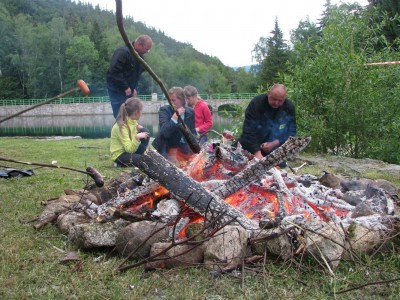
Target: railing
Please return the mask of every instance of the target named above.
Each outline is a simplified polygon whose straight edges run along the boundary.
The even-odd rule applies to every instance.
[[[240,100],[251,99],[258,94],[255,93],[228,93],[224,94],[200,94],[200,98],[207,100],[223,100],[236,99]],[[67,104],[86,103],[90,103],[109,102],[109,96],[103,96],[101,97],[84,97],[62,98],[56,99],[51,102],[53,104]],[[11,100],[0,100],[0,106],[26,105],[34,105],[46,101],[46,99],[13,99]],[[144,101],[150,101],[154,99],[154,96],[150,95],[138,95],[138,98]],[[165,95],[161,94],[156,96],[158,100],[166,100]]]

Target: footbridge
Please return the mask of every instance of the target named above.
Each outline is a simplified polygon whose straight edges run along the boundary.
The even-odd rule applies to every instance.
[[[100,114],[112,114],[110,102],[108,96],[102,97],[89,97],[61,98],[57,99],[49,104],[44,105],[25,113],[24,116],[53,115],[77,115]],[[205,101],[213,112],[216,112],[226,105],[241,105],[246,103],[256,95],[248,93],[246,94],[219,94],[211,96],[212,95],[199,95]],[[36,104],[46,101],[46,99],[22,99],[18,100],[0,100],[0,116],[6,116],[14,114]],[[169,104],[165,97],[151,96],[146,96],[142,95],[138,97],[144,102],[144,113],[158,113],[161,106]]]

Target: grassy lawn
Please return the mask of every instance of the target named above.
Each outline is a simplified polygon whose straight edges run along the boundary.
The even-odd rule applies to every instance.
[[[64,169],[44,168],[0,161],[0,169],[7,167],[22,169],[33,169],[36,175],[19,179],[0,179],[0,299],[284,299],[398,299],[400,292],[400,261],[399,246],[391,248],[387,253],[373,257],[365,257],[359,263],[341,262],[333,277],[312,262],[304,262],[300,265],[294,262],[284,263],[277,261],[266,261],[262,272],[254,272],[247,270],[241,275],[236,277],[230,274],[217,277],[212,277],[206,269],[196,268],[165,270],[146,272],[141,267],[129,270],[123,273],[116,273],[115,269],[122,259],[110,250],[82,251],[73,247],[55,226],[47,226],[38,231],[34,230],[32,221],[43,209],[41,202],[63,194],[64,189],[81,189],[88,179],[86,175]],[[99,139],[49,140],[21,138],[0,138],[0,156],[22,161],[49,163],[56,160],[58,165],[84,170],[89,166],[93,166],[108,179],[115,177],[120,171],[114,168],[108,154],[109,139]],[[78,251],[82,262],[59,263],[64,251]],[[316,167],[300,169],[302,173],[319,172]],[[342,293],[342,291],[366,284],[366,286]]]

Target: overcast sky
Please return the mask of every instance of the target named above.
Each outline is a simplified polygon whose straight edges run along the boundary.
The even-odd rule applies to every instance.
[[[326,0],[248,0],[244,1],[200,0],[143,0],[139,1],[129,0],[122,0],[124,16],[131,15],[135,21],[141,21],[147,25],[161,31],[178,41],[189,43],[198,51],[218,58],[226,65],[232,67],[246,66],[254,63],[251,53],[260,37],[269,37],[274,27],[276,17],[286,40],[290,39],[289,32],[297,27],[300,20],[304,20],[308,16],[310,20],[315,22],[321,17]],[[115,0],[74,0],[78,2],[90,3],[94,5],[98,4],[105,9],[115,11]],[[368,4],[368,0],[359,0],[357,1],[344,1],[352,3],[357,2],[364,6]],[[338,0],[331,0],[331,4],[337,4],[343,1]]]

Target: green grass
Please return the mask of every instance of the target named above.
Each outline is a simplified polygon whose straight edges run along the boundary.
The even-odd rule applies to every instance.
[[[62,194],[65,189],[81,189],[87,181],[87,175],[62,169],[36,167],[0,161],[0,168],[11,167],[22,169],[34,169],[35,176],[18,179],[0,179],[0,299],[284,299],[397,299],[400,292],[400,282],[382,283],[368,286],[341,294],[335,295],[335,292],[370,282],[379,282],[400,277],[400,256],[397,248],[392,249],[384,255],[373,258],[366,257],[359,263],[342,262],[335,272],[335,276],[331,276],[323,271],[313,262],[303,262],[302,265],[270,261],[266,261],[262,273],[256,273],[246,270],[244,275],[237,278],[229,274],[213,278],[205,268],[164,270],[153,272],[146,272],[140,267],[119,274],[114,270],[123,259],[107,250],[85,251],[77,249],[67,241],[67,237],[59,232],[55,226],[47,226],[38,231],[34,230],[32,221],[43,209],[41,202]],[[58,164],[83,170],[88,166],[93,166],[110,180],[120,172],[113,165],[108,156],[109,139],[79,140],[41,140],[25,138],[0,138],[0,156],[22,161],[49,163],[56,160]],[[63,264],[59,262],[62,253],[60,249],[66,251],[78,251],[82,261]]]

